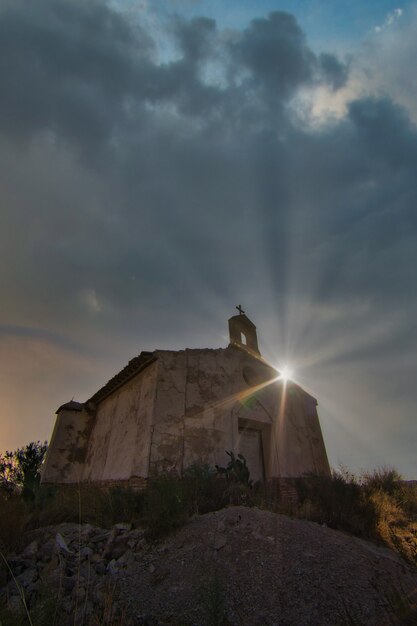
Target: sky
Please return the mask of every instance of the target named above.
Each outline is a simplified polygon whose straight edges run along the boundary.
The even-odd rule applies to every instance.
[[[84,401],[141,350],[228,346],[227,321],[240,303],[257,327],[261,354],[276,367],[292,366],[295,381],[315,396],[330,464],[360,472],[387,465],[416,480],[417,288],[417,3],[388,1],[158,0],[0,0],[0,450],[13,449],[30,441],[50,439],[58,406],[71,399]]]

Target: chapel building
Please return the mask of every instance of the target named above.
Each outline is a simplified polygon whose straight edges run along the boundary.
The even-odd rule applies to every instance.
[[[253,481],[267,482],[310,474],[329,476],[330,470],[317,412],[317,400],[296,384],[282,379],[279,372],[264,360],[259,351],[255,324],[239,309],[239,314],[229,319],[230,342],[227,348],[211,349],[160,350],[142,352],[84,403],[72,401],[58,407],[55,426],[42,472],[42,484],[89,483],[111,486],[115,484],[142,487],[148,478],[163,473],[181,474],[194,463],[225,466],[230,460],[225,451],[232,451],[245,457]]]

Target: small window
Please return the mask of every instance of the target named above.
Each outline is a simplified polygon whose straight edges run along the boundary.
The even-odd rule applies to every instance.
[[[242,331],[241,334],[241,342],[243,345],[247,345],[247,340],[246,336]]]

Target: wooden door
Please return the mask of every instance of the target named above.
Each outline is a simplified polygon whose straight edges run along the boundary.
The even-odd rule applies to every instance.
[[[262,448],[261,435],[261,431],[248,428],[239,428],[238,443],[238,453],[242,454],[246,460],[250,475],[250,479],[254,482],[263,481],[264,477]]]

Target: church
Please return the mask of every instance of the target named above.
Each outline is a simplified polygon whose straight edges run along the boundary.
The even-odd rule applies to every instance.
[[[264,360],[259,352],[256,327],[239,306],[239,313],[229,319],[230,344],[225,348],[211,349],[160,350],[142,352],[85,402],[70,401],[58,407],[55,425],[42,473],[42,483],[47,484],[89,483],[104,486],[123,485],[141,489],[148,478],[163,473],[180,474],[193,463],[226,466],[229,459],[225,451],[232,451],[245,457],[253,481],[267,482],[298,477],[308,473],[325,476],[331,475],[317,412],[317,400],[296,384],[282,377],[279,372]]]

